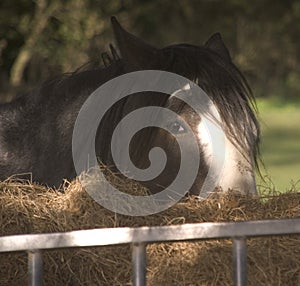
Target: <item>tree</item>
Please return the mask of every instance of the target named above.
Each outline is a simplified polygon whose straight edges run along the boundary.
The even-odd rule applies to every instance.
[[[29,23],[31,30],[24,31],[26,35],[26,39],[24,45],[20,49],[18,55],[15,60],[11,68],[10,80],[9,81],[12,88],[18,88],[22,82],[23,74],[26,67],[28,63],[31,59],[34,53],[34,49],[41,35],[45,29],[47,25],[49,20],[62,5],[60,1],[53,1],[48,4],[45,0],[36,0],[36,8],[32,19]]]
[[[201,45],[212,33],[220,31],[231,52],[235,62],[246,74],[258,93],[263,95],[272,94],[278,90],[284,88],[290,96],[298,94],[300,90],[300,43],[298,39],[300,32],[300,3],[296,0],[257,0],[249,1],[229,0],[225,1],[217,0],[116,0],[112,1],[108,0],[2,0],[0,5],[0,93],[4,91],[6,82],[10,83],[12,90],[18,87],[23,90],[28,86],[32,86],[48,77],[57,73],[70,72],[90,61],[96,63],[100,61],[100,55],[113,40],[110,24],[110,16],[115,15],[126,28],[154,45],[160,47],[177,42],[188,42]]]

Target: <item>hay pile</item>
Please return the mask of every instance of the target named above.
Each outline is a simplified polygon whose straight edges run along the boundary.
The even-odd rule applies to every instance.
[[[237,221],[259,219],[300,217],[300,194],[295,192],[279,195],[270,196],[268,200],[255,199],[235,194],[229,194],[223,198],[200,201],[195,198],[186,199],[164,212],[146,217],[132,217],[115,214],[103,208],[93,201],[81,187],[80,183],[75,181],[65,188],[65,193],[26,183],[8,181],[0,183],[0,219],[1,235],[28,233],[59,232],[82,229],[110,227],[166,225],[199,222]],[[233,285],[231,245],[231,240],[212,240],[207,242],[177,243],[166,243],[147,245],[148,263],[147,279],[150,286],[165,285]],[[130,285],[132,276],[131,269],[131,257],[130,246],[107,247],[46,251],[44,255],[44,285]],[[248,285],[300,285],[300,239],[296,235],[286,237],[260,238],[248,240]],[[27,284],[27,253],[1,253],[0,258],[0,285],[16,285]]]

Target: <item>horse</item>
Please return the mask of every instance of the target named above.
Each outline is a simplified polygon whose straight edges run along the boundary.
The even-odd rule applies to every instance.
[[[210,178],[216,187],[211,191],[219,190],[226,191],[233,189],[245,193],[257,194],[254,171],[258,164],[260,129],[255,113],[254,97],[247,81],[242,73],[234,64],[230,54],[220,34],[216,33],[209,38],[204,45],[178,44],[157,48],[147,43],[125,30],[113,16],[111,21],[119,53],[111,44],[109,51],[102,54],[104,66],[90,67],[68,74],[64,74],[48,80],[32,91],[15,99],[11,102],[0,105],[0,181],[17,174],[30,173],[33,181],[53,187],[59,187],[65,179],[70,181],[78,175],[74,166],[72,148],[72,139],[75,123],[82,107],[91,94],[104,84],[117,77],[140,71],[162,71],[186,78],[202,89],[217,109],[225,136],[226,153],[223,167],[216,177]],[[137,168],[146,169],[151,165],[149,154],[153,148],[159,147],[164,150],[167,160],[164,168],[156,177],[141,183],[149,189],[151,193],[157,193],[169,186],[176,176],[180,167],[181,155],[177,141],[181,137],[188,142],[186,146],[191,158],[199,156],[196,176],[187,193],[202,196],[201,189],[212,165],[212,145],[218,138],[209,137],[203,126],[203,118],[187,103],[172,94],[148,90],[135,94],[131,94],[119,100],[105,113],[97,129],[95,141],[95,152],[100,161],[113,169],[117,169],[113,159],[110,142],[113,136],[113,132],[122,119],[133,111],[147,106],[167,108],[180,116],[175,120],[156,114],[161,124],[168,126],[168,130],[154,126],[147,127],[134,134],[129,147],[130,158]],[[192,153],[193,149],[189,150],[190,137],[197,138],[197,154]],[[191,172],[187,168],[186,173]]]

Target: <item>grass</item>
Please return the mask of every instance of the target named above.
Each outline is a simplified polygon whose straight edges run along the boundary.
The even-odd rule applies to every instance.
[[[278,98],[273,98],[269,99],[258,99],[257,103],[262,131],[262,138],[261,151],[265,167],[265,171],[262,167],[263,175],[268,176],[268,183],[272,182],[277,190],[284,192],[288,190],[298,182],[298,187],[300,184],[300,102],[288,102]],[[258,184],[266,184],[261,181],[263,180],[258,179]]]

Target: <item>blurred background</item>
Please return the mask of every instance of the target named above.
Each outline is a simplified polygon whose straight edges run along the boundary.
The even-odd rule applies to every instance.
[[[217,31],[221,33],[230,51],[235,64],[243,71],[250,83],[257,99],[258,113],[262,128],[262,154],[265,165],[262,169],[266,179],[264,183],[259,178],[259,184],[266,184],[280,191],[291,189],[300,179],[300,10],[300,0],[255,0],[249,1],[229,0],[59,0],[1,0],[0,5],[0,102],[10,101],[16,94],[26,92],[48,78],[64,72],[70,72],[89,62],[101,65],[101,52],[107,50],[108,44],[114,42],[110,22],[110,16],[115,15],[126,29],[157,47],[184,42],[202,45],[209,36]]]

